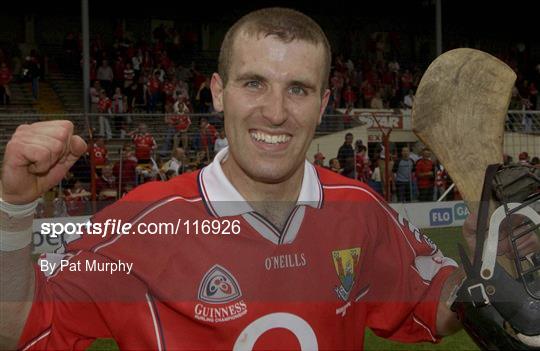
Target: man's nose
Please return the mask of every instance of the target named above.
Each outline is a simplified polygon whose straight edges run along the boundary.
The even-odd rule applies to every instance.
[[[284,92],[280,89],[271,89],[267,94],[263,105],[262,112],[264,118],[271,122],[272,125],[281,125],[287,120],[286,103],[286,96]]]

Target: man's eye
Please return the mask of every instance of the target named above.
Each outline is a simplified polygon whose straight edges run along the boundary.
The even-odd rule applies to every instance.
[[[301,88],[303,87],[296,86],[294,86],[290,88],[290,93],[294,95],[305,95],[306,93],[305,89]]]
[[[262,85],[261,84],[259,81],[253,80],[255,81],[248,81],[245,85],[246,87],[251,88],[258,88]]]

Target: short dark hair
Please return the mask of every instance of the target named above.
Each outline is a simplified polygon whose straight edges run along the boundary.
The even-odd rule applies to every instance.
[[[218,72],[223,81],[224,85],[226,85],[232,57],[234,41],[241,29],[250,35],[274,36],[286,43],[292,42],[294,40],[306,41],[316,45],[322,45],[325,52],[325,63],[321,93],[326,89],[329,77],[331,61],[331,48],[328,40],[324,32],[321,28],[313,19],[298,11],[286,8],[275,7],[257,10],[249,13],[238,20],[227,32],[221,46],[218,63]]]

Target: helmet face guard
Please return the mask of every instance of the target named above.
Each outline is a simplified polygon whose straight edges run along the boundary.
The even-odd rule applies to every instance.
[[[540,215],[534,208],[540,209],[540,169],[523,165],[514,165],[503,167],[499,165],[492,165],[487,168],[478,215],[475,252],[472,263],[468,258],[463,247],[459,247],[461,257],[466,277],[458,291],[452,309],[456,311],[466,330],[480,348],[487,350],[540,350],[540,238],[538,234],[540,226]],[[501,247],[506,247],[504,255],[512,259],[505,264],[498,258]],[[495,202],[496,207],[488,221],[489,213]]]

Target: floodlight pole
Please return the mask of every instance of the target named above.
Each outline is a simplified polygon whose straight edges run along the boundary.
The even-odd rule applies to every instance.
[[[436,14],[436,55],[437,57],[441,55],[442,53],[442,3],[441,5],[442,0],[435,0]]]
[[[90,170],[91,188],[91,194],[93,212],[95,212],[96,197],[95,160],[93,149],[94,144],[92,127],[88,116],[89,110],[89,101],[90,95],[89,91],[90,85],[90,59],[89,36],[89,9],[88,0],[81,0],[82,37],[83,51],[83,62],[82,66],[83,76],[83,113],[88,133],[88,143],[89,147],[91,171]]]

